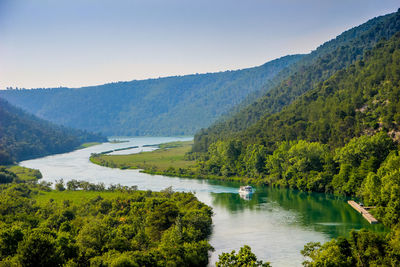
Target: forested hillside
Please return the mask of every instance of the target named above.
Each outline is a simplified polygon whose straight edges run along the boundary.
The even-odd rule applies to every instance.
[[[359,193],[361,183],[370,171],[376,171],[392,150],[396,150],[396,143],[399,139],[400,107],[400,34],[397,34],[388,41],[381,41],[375,49],[367,52],[364,58],[346,69],[339,71],[316,88],[302,96],[280,112],[265,118],[236,137],[226,141],[218,141],[210,146],[206,159],[200,164],[201,172],[224,176],[238,175],[257,178],[267,183],[277,183],[305,190],[332,192],[334,191],[352,195]]]
[[[316,87],[321,82],[326,79],[337,71],[350,65],[357,60],[362,58],[365,52],[375,46],[380,39],[388,39],[400,30],[400,12],[395,13],[375,18],[359,26],[349,30],[343,33],[336,38],[324,44],[314,51],[283,71],[272,80],[270,86],[276,85],[262,97],[245,107],[226,119],[216,123],[209,128],[201,131],[196,135],[195,140],[194,151],[206,151],[209,145],[217,140],[230,137],[254,124],[263,117],[279,111],[299,96]]]
[[[3,99],[0,98],[0,165],[10,164],[15,161],[19,161],[31,158],[69,151],[73,150],[83,143],[94,141],[106,141],[106,139],[100,135],[89,133],[85,131],[74,130],[53,124],[26,113],[20,109],[13,106]]]
[[[399,33],[391,41],[378,43],[377,48],[366,53],[364,59],[344,70],[338,72],[312,90],[306,93],[279,113],[265,117],[242,133],[239,138],[245,143],[262,143],[273,149],[276,142],[301,139],[311,141],[316,141],[327,144],[331,147],[340,147],[346,144],[351,138],[384,130],[397,140],[399,139],[400,109],[400,90],[399,86],[400,78],[400,48]]]
[[[284,68],[300,59],[301,55],[285,57],[272,61],[261,66],[242,70],[196,75],[181,76],[147,80],[115,83],[97,86],[73,89],[63,88],[27,90],[9,90],[1,91],[0,95],[12,103],[42,118],[70,127],[92,131],[99,131],[108,135],[174,135],[193,134],[202,127],[206,127],[221,115],[239,103],[251,93],[258,90]]]

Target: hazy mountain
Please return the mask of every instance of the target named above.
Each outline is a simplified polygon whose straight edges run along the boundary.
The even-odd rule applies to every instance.
[[[261,66],[240,70],[215,73],[190,75],[126,82],[120,82],[96,86],[72,89],[68,88],[39,89],[29,90],[9,90],[1,91],[0,95],[12,103],[40,117],[56,123],[75,128],[101,132],[108,135],[174,135],[193,134],[202,127],[207,127],[220,116],[239,103],[251,93],[256,91],[286,67],[302,58],[301,54],[279,58]]]

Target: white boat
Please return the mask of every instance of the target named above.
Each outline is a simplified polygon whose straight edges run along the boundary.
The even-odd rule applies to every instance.
[[[251,186],[247,185],[248,186],[240,186],[239,190],[239,194],[252,194],[253,192],[253,188]]]
[[[239,194],[241,198],[248,200],[250,200],[252,196],[253,192],[253,188],[251,186],[247,185],[248,186],[240,186],[239,190]]]

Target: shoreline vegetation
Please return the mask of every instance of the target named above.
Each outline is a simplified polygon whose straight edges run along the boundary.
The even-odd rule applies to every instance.
[[[9,165],[7,166],[0,166],[0,185],[14,182],[15,183],[21,183],[28,182],[32,183],[36,182],[43,177],[40,171],[35,169],[28,168],[16,165]]]
[[[110,140],[109,143],[116,144],[121,143],[125,143],[130,141],[128,140],[124,140],[112,139],[114,140]]]
[[[88,143],[84,143],[77,148],[78,149],[82,149],[90,147],[97,145],[102,144],[101,142],[86,142]]]
[[[228,177],[206,174],[208,175],[199,174],[196,160],[190,156],[190,152],[193,145],[193,141],[175,141],[177,142],[172,142],[150,145],[143,145],[143,147],[158,147],[157,150],[125,155],[106,155],[116,150],[92,154],[90,160],[92,163],[106,167],[124,169],[140,169],[141,172],[154,175],[162,175],[172,177],[218,180],[242,182],[257,185],[269,185],[265,182],[260,182],[253,178],[243,177],[238,176],[232,177]]]

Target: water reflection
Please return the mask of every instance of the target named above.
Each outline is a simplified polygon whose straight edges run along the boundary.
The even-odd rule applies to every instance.
[[[253,195],[252,193],[245,194],[241,193],[239,193],[240,198],[242,198],[244,200],[251,200]]]
[[[257,188],[256,192],[252,194],[251,198],[243,199],[239,194],[229,193],[211,193],[213,199],[211,204],[215,207],[220,207],[234,213],[246,210],[267,212],[274,216],[282,210],[292,212],[294,215],[291,220],[285,222],[293,223],[306,229],[311,229],[315,231],[322,232],[333,238],[342,235],[347,235],[351,229],[356,229],[367,228],[376,231],[386,231],[382,224],[373,225],[369,224],[361,215],[353,210],[346,202],[347,199],[331,195],[302,192],[296,190],[268,187],[266,188]]]

